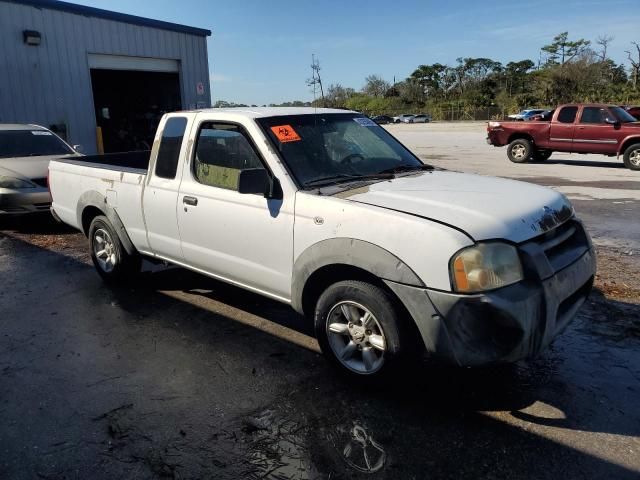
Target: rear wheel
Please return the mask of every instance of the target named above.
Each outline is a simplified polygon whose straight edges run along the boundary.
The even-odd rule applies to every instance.
[[[329,287],[320,297],[316,306],[314,322],[316,335],[322,350],[331,363],[344,373],[357,378],[368,379],[387,377],[391,371],[395,371],[411,350],[411,343],[401,330],[402,326],[398,311],[388,293],[379,287],[363,281],[341,281]]]
[[[142,261],[139,255],[129,255],[126,251],[108,218],[102,215],[94,218],[89,229],[89,237],[91,252],[91,257],[98,274],[102,277],[105,282],[114,284],[118,283],[122,283],[132,279],[140,270]]]
[[[536,150],[533,154],[533,160],[536,161],[541,162],[545,161],[549,159],[553,152],[548,150]]]
[[[632,170],[640,170],[640,143],[638,143],[630,146],[625,150],[623,158],[624,164],[626,167]]]
[[[521,138],[513,141],[508,145],[507,149],[507,153],[509,160],[515,163],[523,163],[527,162],[530,158],[532,154],[532,145],[530,141],[526,139]]]

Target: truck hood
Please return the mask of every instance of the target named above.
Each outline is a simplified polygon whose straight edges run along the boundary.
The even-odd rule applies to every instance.
[[[548,231],[569,218],[573,213],[573,208],[565,196],[551,189],[528,183],[498,178],[445,171],[431,171],[401,177],[336,194],[339,198],[419,216],[463,231],[475,240],[504,239],[514,242],[522,242]]]
[[[17,174],[22,177],[30,179],[47,177],[48,171],[48,165],[51,160],[73,156],[70,154],[64,155],[40,156],[0,158],[0,172],[2,169],[11,171],[11,176],[15,176]],[[1,174],[9,176],[6,172]]]

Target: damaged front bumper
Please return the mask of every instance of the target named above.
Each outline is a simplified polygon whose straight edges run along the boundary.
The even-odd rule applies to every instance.
[[[428,354],[459,366],[477,366],[495,363],[507,363],[534,356],[543,351],[568,324],[588,297],[593,284],[596,267],[595,254],[587,235],[579,222],[575,221],[576,233],[574,243],[566,242],[562,251],[557,251],[558,243],[547,240],[533,242],[520,246],[521,254],[526,271],[525,280],[513,285],[481,294],[466,295],[419,288],[387,282],[413,317],[422,337]],[[554,248],[545,250],[545,242]]]

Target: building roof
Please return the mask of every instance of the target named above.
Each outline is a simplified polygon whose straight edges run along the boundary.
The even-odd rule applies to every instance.
[[[55,0],[1,0],[8,2],[31,6],[36,8],[57,10],[75,14],[143,26],[199,36],[210,36],[212,32],[209,30],[142,17],[81,5]]]
[[[231,108],[214,108],[198,110],[196,111],[213,113],[220,112],[237,114],[251,118],[256,118],[295,115],[318,114],[353,113],[359,113],[350,110],[323,108],[307,107],[233,107]]]

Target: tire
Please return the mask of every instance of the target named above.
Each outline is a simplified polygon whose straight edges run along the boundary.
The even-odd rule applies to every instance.
[[[320,296],[316,305],[314,320],[315,333],[323,353],[334,367],[352,378],[367,380],[390,378],[391,372],[398,370],[400,366],[415,350],[409,336],[403,333],[399,311],[390,295],[379,287],[366,282],[349,280],[336,283],[327,288]]]
[[[640,142],[635,144],[631,145],[625,150],[623,158],[624,164],[628,169],[637,171],[640,170]]]
[[[534,152],[532,157],[534,161],[541,162],[548,160],[551,156],[553,152],[548,150],[540,150]]]
[[[513,141],[508,145],[507,150],[507,154],[510,161],[514,163],[526,163],[531,158],[532,152],[532,145],[530,141],[526,139],[521,138]]]
[[[138,255],[129,255],[124,248],[114,228],[106,216],[101,215],[94,218],[90,225],[89,232],[89,241],[92,261],[98,273],[106,283],[115,285],[129,282],[138,274],[141,268],[142,258]]]

